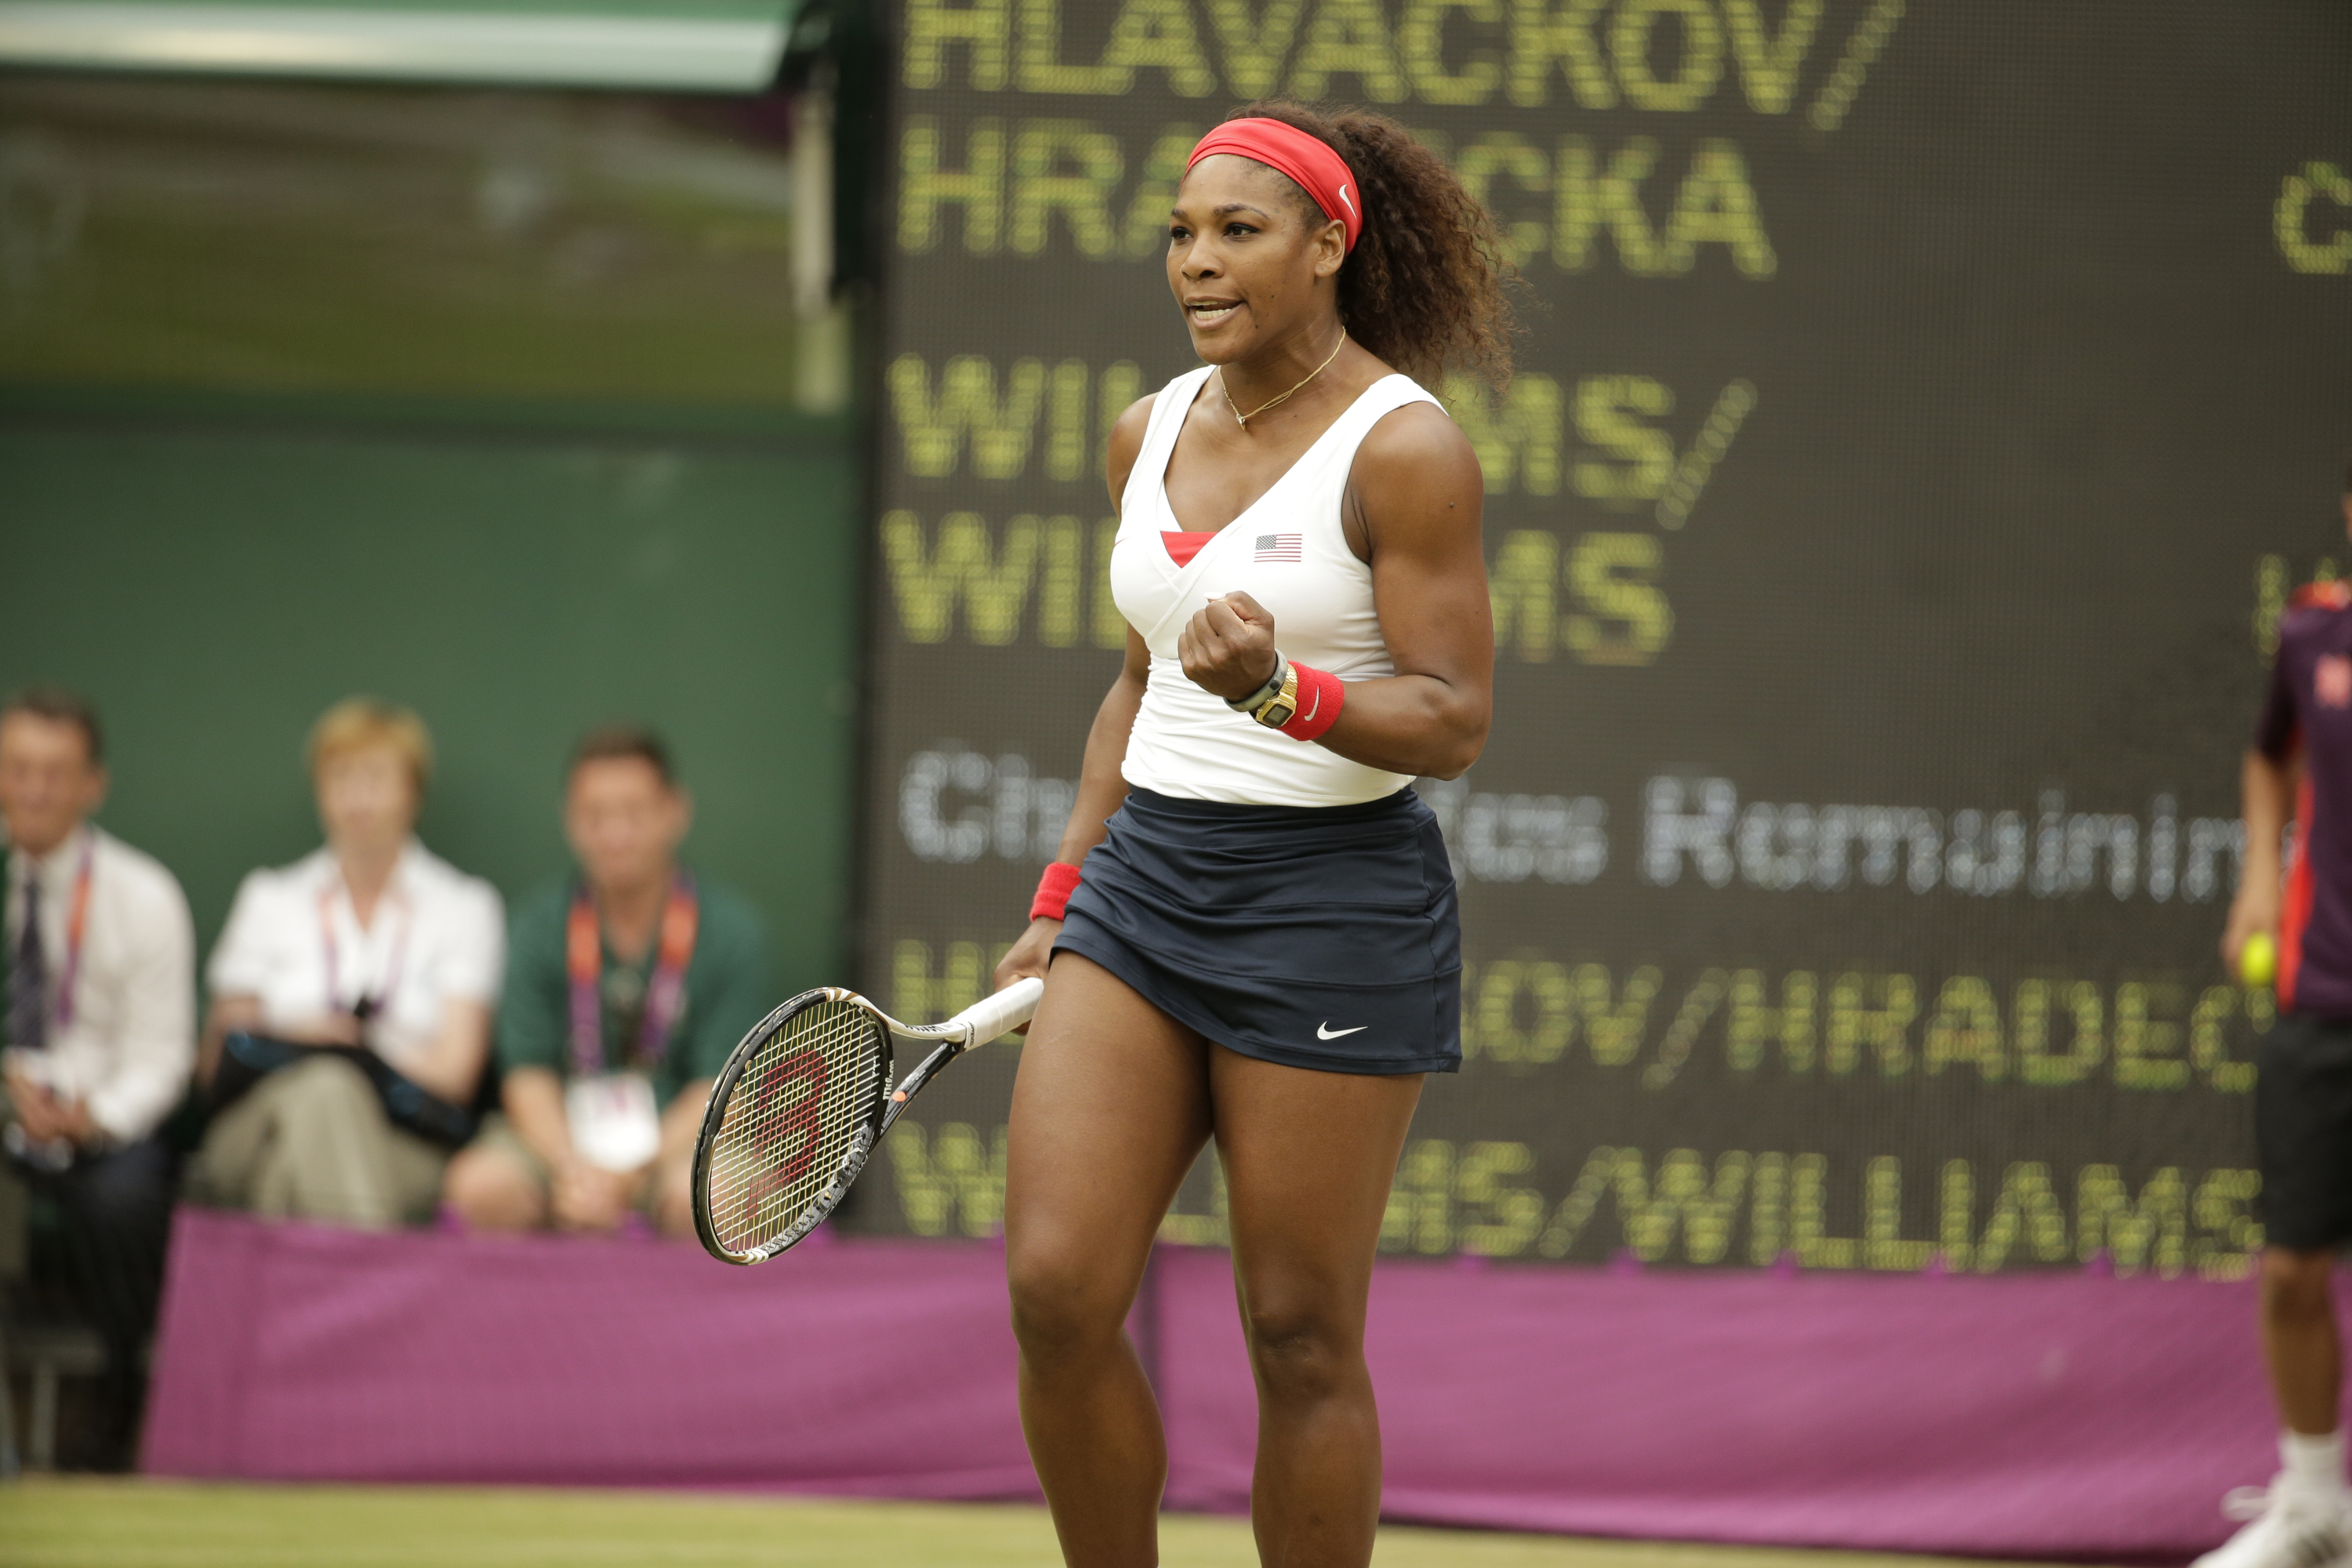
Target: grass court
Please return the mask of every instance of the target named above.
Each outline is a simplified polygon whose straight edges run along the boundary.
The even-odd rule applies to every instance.
[[[592,1568],[604,1564],[676,1568],[860,1568],[905,1563],[937,1568],[1054,1568],[1060,1561],[1042,1508],[512,1489],[215,1485],[158,1481],[42,1479],[0,1489],[0,1568]],[[1382,1530],[1377,1568],[1933,1568],[1941,1560],[1796,1551],[1594,1541],[1393,1527]],[[1162,1527],[1163,1568],[1255,1568],[1257,1560],[1245,1521],[1171,1515]]]

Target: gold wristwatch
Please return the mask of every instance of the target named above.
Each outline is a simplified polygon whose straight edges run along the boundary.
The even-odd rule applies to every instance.
[[[1285,659],[1280,674],[1279,685],[1273,694],[1250,710],[1250,718],[1268,729],[1279,730],[1295,716],[1298,702],[1298,679],[1296,666]]]

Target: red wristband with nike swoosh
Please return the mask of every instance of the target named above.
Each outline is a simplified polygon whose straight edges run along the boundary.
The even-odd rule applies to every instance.
[[[1344,685],[1335,675],[1293,662],[1297,679],[1297,706],[1291,719],[1280,726],[1281,732],[1299,742],[1312,742],[1328,731],[1339,714],[1344,700]]]

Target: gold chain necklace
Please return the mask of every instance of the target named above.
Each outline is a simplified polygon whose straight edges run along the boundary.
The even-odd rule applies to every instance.
[[[1238,424],[1244,429],[1250,419],[1259,416],[1284,402],[1312,381],[1332,363],[1349,339],[1343,328],[1339,342],[1326,360],[1294,386],[1265,404],[1245,415],[1240,412],[1233,402],[1223,380],[1222,366],[1217,373],[1221,395],[1228,404],[1229,410],[1234,413]]]

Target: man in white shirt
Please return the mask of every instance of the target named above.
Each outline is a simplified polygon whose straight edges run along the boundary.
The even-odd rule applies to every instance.
[[[183,889],[162,865],[87,822],[107,793],[101,731],[89,705],[67,692],[32,689],[0,704],[0,813],[7,836],[4,1051],[0,1051],[0,1117],[7,1172],[47,1194],[63,1218],[62,1249],[73,1295],[95,1321],[107,1345],[105,1464],[127,1462],[143,1400],[143,1343],[152,1329],[175,1174],[173,1156],[154,1133],[185,1091],[194,1058],[193,928]]]

